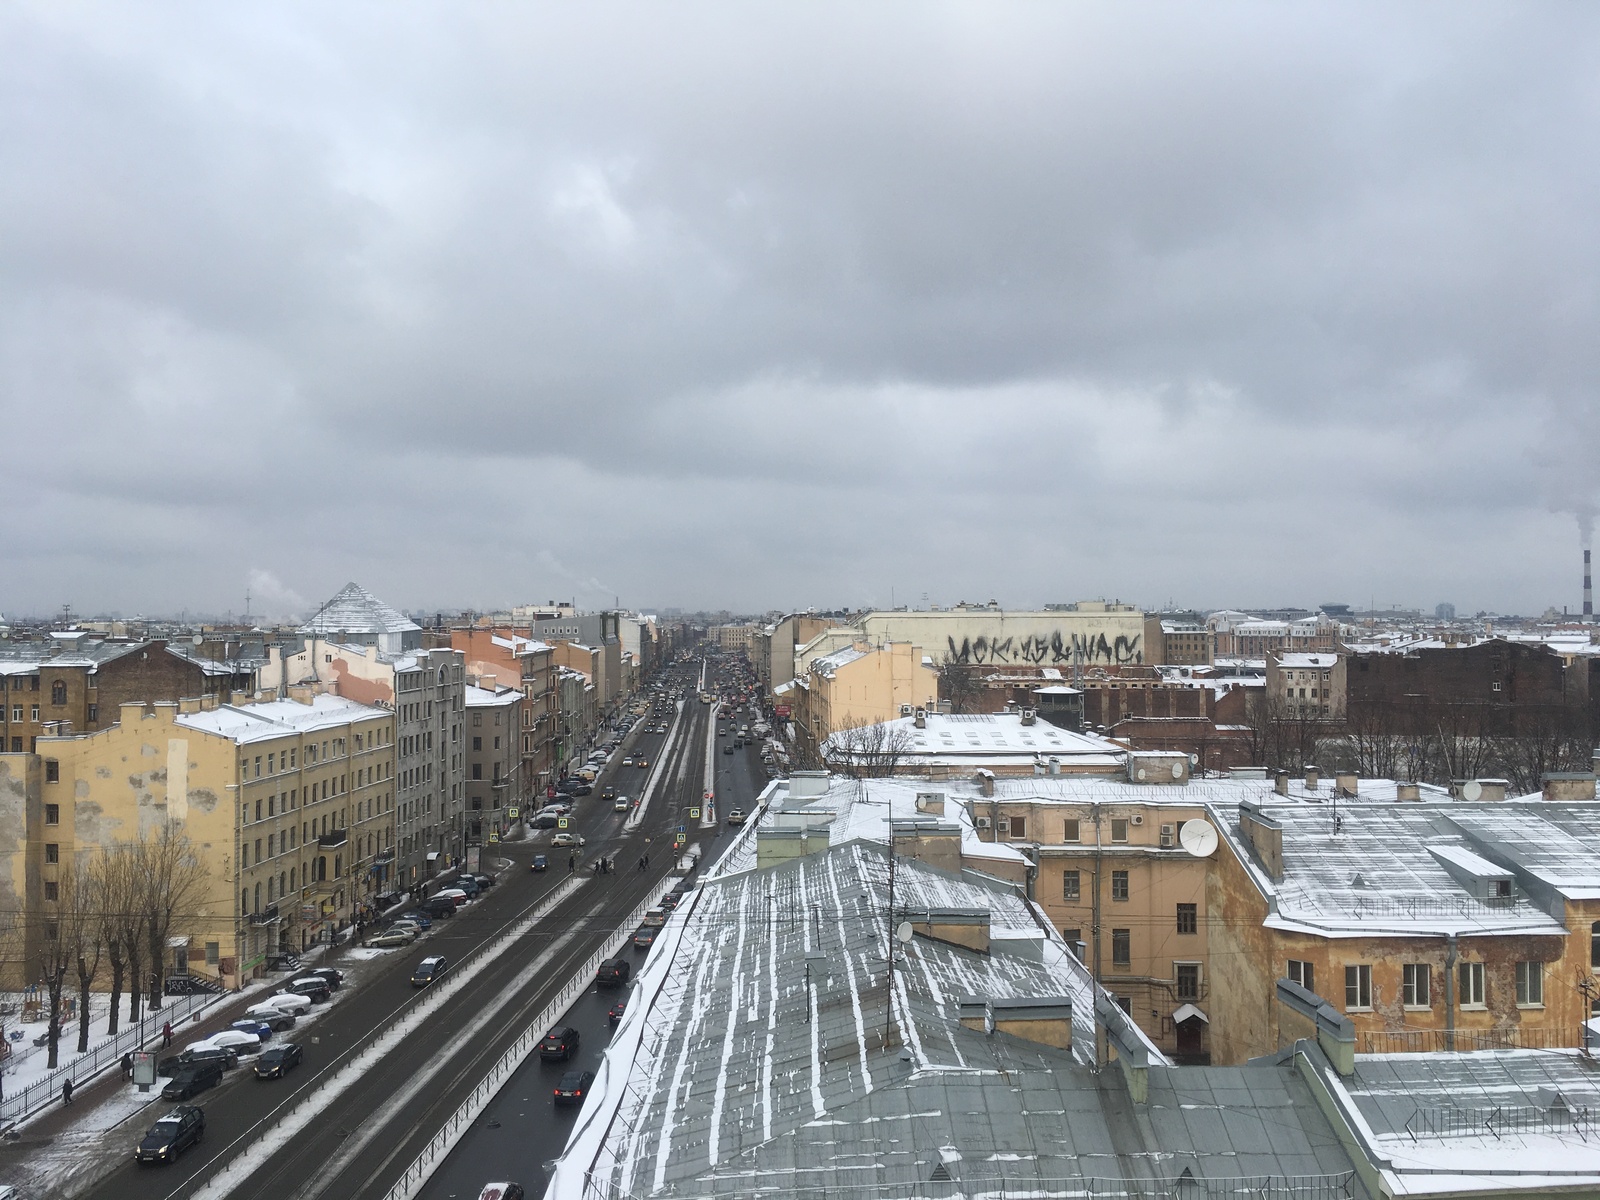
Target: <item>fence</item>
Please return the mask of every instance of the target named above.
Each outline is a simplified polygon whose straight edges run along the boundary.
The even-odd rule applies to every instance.
[[[1594,1114],[1587,1108],[1543,1108],[1524,1106],[1499,1106],[1495,1107],[1433,1107],[1417,1109],[1403,1127],[1415,1143],[1420,1136],[1447,1137],[1481,1137],[1487,1133],[1497,1139],[1506,1133],[1537,1133],[1574,1134],[1584,1141],[1595,1131]]]
[[[145,1021],[132,1025],[18,1092],[6,1096],[0,1103],[0,1126],[9,1125],[30,1115],[60,1096],[64,1082],[70,1079],[75,1088],[102,1070],[120,1062],[122,1055],[141,1049],[146,1040],[159,1039],[163,1022],[175,1023],[224,998],[221,994],[198,993],[165,998],[161,1009],[147,1010]],[[76,1045],[76,1021],[71,1028],[62,1028],[61,1046]]]
[[[592,983],[600,963],[611,956],[628,938],[658,900],[648,896],[619,927],[619,932],[594,952],[584,966],[506,1051],[447,1122],[434,1136],[386,1194],[385,1200],[411,1200],[488,1104],[536,1047],[549,1028]]]
[[[1370,1032],[1361,1034],[1362,1052],[1370,1054],[1525,1049],[1571,1049],[1577,1040],[1575,1031],[1544,1027],[1515,1027],[1510,1029],[1475,1031],[1464,1030],[1420,1029]]]
[[[1345,1200],[1357,1193],[1354,1172],[1325,1175],[1200,1178],[1187,1171],[1175,1179],[1112,1178],[1083,1176],[1055,1178],[963,1174],[960,1178],[935,1177],[924,1180],[853,1182],[795,1186],[787,1174],[782,1182],[759,1182],[746,1176],[716,1177],[696,1181],[695,1192],[719,1200],[1031,1200],[1094,1200],[1228,1200]],[[589,1200],[644,1200],[637,1195],[589,1177],[584,1191]],[[818,1171],[816,1175],[850,1175],[848,1171]],[[941,1168],[935,1167],[929,1174],[941,1177]]]

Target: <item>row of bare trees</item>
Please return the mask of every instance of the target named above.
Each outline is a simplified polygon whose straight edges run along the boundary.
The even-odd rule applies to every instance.
[[[78,1054],[88,1050],[91,993],[109,970],[110,1005],[107,1033],[118,1032],[121,997],[128,996],[127,1020],[138,1021],[143,1005],[161,1008],[168,940],[190,923],[205,894],[205,873],[187,838],[170,824],[152,836],[114,843],[102,850],[86,852],[58,865],[54,901],[47,899],[15,917],[5,936],[5,958],[20,964],[22,977],[39,983],[49,1009],[48,1067],[58,1066],[62,999],[70,983],[78,998]]]
[[[1447,785],[1455,779],[1506,778],[1514,794],[1538,791],[1545,773],[1590,770],[1597,734],[1585,710],[1577,706],[1543,704],[1509,707],[1408,698],[1405,703],[1353,703],[1342,720],[1314,717],[1261,694],[1250,698],[1244,732],[1254,764],[1298,772],[1310,766],[1351,770],[1364,777],[1409,780]]]

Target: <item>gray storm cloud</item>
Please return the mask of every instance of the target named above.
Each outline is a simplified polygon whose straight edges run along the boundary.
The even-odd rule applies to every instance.
[[[1581,7],[843,5],[499,8],[59,6],[37,2],[0,13],[0,365],[0,415],[19,446],[7,475],[16,501],[0,526],[0,611],[234,609],[265,562],[282,597],[325,595],[353,576],[402,607],[508,604],[584,589],[641,605],[860,604],[981,594],[1019,605],[1101,594],[1189,603],[1304,603],[1364,597],[1524,611],[1572,599],[1573,526],[1600,498],[1592,455],[1597,418],[1596,15]]]

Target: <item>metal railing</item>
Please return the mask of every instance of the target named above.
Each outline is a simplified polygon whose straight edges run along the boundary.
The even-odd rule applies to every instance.
[[[1502,1030],[1466,1030],[1420,1029],[1362,1032],[1361,1037],[1362,1053],[1372,1054],[1525,1049],[1570,1049],[1576,1040],[1575,1031],[1555,1028],[1518,1026]]]
[[[898,1200],[1072,1200],[1076,1198],[1103,1198],[1107,1200],[1223,1200],[1230,1197],[1253,1200],[1343,1200],[1356,1194],[1355,1173],[1291,1176],[1198,1177],[1187,1173],[1175,1179],[1150,1179],[1080,1176],[1055,1178],[974,1174],[962,1168],[960,1178],[892,1181],[835,1182],[796,1186],[788,1174],[781,1180],[758,1180],[745,1175],[716,1177],[695,1181],[697,1194],[722,1200]],[[589,1200],[644,1200],[643,1196],[589,1176],[584,1185]],[[848,1176],[849,1172],[818,1171],[816,1175]]]
[[[465,1134],[482,1111],[533,1051],[548,1030],[576,999],[592,985],[600,963],[615,954],[659,899],[647,897],[619,927],[619,932],[597,949],[550,1003],[506,1051],[402,1174],[386,1195],[386,1200],[411,1200]]]
[[[1420,1136],[1439,1137],[1481,1137],[1487,1134],[1497,1139],[1508,1133],[1574,1134],[1584,1141],[1596,1130],[1594,1113],[1588,1108],[1542,1108],[1527,1106],[1467,1107],[1440,1107],[1417,1108],[1403,1128],[1415,1143]]]
[[[22,1090],[5,1095],[0,1104],[0,1126],[9,1125],[34,1113],[60,1097],[63,1085],[69,1078],[75,1088],[103,1070],[120,1063],[123,1054],[139,1050],[147,1040],[160,1040],[163,1023],[175,1023],[225,998],[228,994],[193,993],[177,996],[164,996],[162,1008],[147,1011],[143,1023],[134,1023],[110,1039],[77,1056]],[[62,1029],[61,1048],[76,1044],[77,1029],[75,1021]]]

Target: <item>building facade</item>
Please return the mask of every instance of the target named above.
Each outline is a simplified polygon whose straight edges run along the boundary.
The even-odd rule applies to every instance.
[[[469,848],[499,841],[519,818],[527,800],[519,774],[523,763],[520,747],[524,698],[520,688],[493,685],[482,687],[469,682],[465,690],[467,721],[467,818],[466,841]]]

